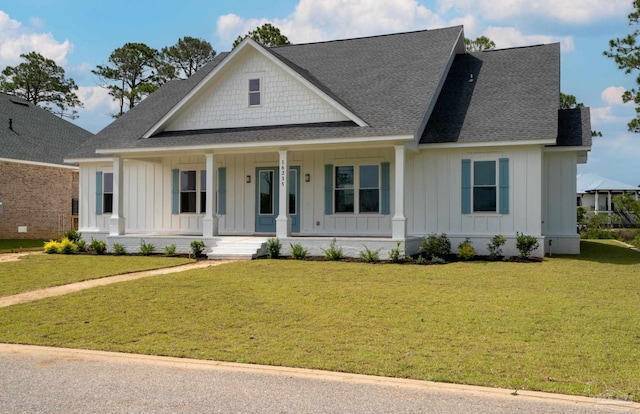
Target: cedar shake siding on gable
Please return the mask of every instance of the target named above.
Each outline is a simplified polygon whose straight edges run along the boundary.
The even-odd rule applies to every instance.
[[[63,232],[72,229],[72,199],[78,197],[78,172],[70,169],[22,163],[6,162],[0,162],[0,200],[3,204],[0,214],[0,239],[48,239],[61,237]],[[18,232],[18,226],[26,226],[27,232],[22,234]]]

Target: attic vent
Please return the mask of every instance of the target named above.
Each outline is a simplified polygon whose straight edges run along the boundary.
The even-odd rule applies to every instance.
[[[25,102],[21,101],[19,101],[11,99],[11,102],[17,105],[23,106],[25,107],[29,107],[29,104]]]
[[[474,78],[473,74],[470,74],[469,83],[473,83],[474,82]]]

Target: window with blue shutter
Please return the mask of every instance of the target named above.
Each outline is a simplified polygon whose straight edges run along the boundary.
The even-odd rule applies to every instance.
[[[327,163],[325,166],[325,201],[324,199],[325,205],[324,212],[327,216],[333,214],[333,165]]]
[[[509,158],[500,158],[499,161],[499,214],[509,214]]]
[[[179,169],[173,169],[172,172],[172,214],[179,214]]]
[[[471,160],[467,159],[463,159],[461,167],[461,210],[462,214],[467,214],[471,213]]]
[[[102,199],[103,195],[102,191],[103,177],[103,172],[101,171],[97,171],[96,174],[96,211],[95,209],[96,215],[100,215],[103,214],[102,209]]]

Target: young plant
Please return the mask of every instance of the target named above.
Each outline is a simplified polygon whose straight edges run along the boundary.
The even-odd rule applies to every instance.
[[[80,239],[76,241],[75,242],[75,243],[77,247],[77,251],[80,252],[85,252],[87,251],[87,247],[86,243],[84,239]]]
[[[177,245],[173,244],[164,247],[164,252],[165,256],[170,257],[175,255],[176,253],[176,246]]]
[[[281,244],[278,238],[270,238],[267,242],[266,246],[268,257],[271,259],[276,259],[280,256]]]
[[[539,246],[538,240],[534,236],[526,235],[522,233],[517,233],[516,246],[520,254],[520,259],[528,259],[533,251],[537,249]]]
[[[380,261],[379,257],[379,253],[381,249],[373,250],[369,249],[366,245],[363,245],[365,250],[361,251],[360,254],[361,259],[366,263],[369,263],[374,264]]]
[[[60,242],[59,242],[55,240],[50,240],[44,244],[44,252],[48,254],[56,254],[59,252],[60,248]]]
[[[101,255],[105,253],[106,249],[106,244],[104,241],[98,240],[92,238],[91,241],[90,246],[90,250],[94,252],[99,255]]]
[[[399,263],[403,261],[404,257],[404,252],[401,248],[402,241],[397,241],[397,246],[394,248],[392,248],[389,254],[389,259],[391,263]]]
[[[422,240],[421,245],[419,249],[419,254],[425,258],[425,259],[430,260],[434,257],[442,257],[451,253],[451,244],[449,239],[446,234],[443,233],[439,236],[433,234],[426,237]]]
[[[58,251],[63,254],[71,254],[77,251],[77,247],[75,243],[68,238],[67,237],[63,237],[60,243]]]
[[[325,255],[326,258],[331,261],[336,261],[342,259],[344,256],[343,249],[340,247],[336,247],[336,239],[333,239],[328,249],[321,249]]]
[[[204,241],[200,240],[195,240],[190,243],[191,250],[194,258],[197,257],[202,256],[202,253],[205,247]]]
[[[143,239],[140,245],[139,253],[142,255],[147,256],[152,254],[155,249],[154,245],[150,243],[146,243]]]
[[[299,243],[295,243],[297,244],[290,244],[291,248],[291,253],[293,258],[298,260],[302,260],[306,258],[309,254],[308,250],[304,249],[302,245]]]
[[[112,247],[113,247],[113,253],[116,255],[124,255],[128,252],[126,252],[126,247],[122,244],[118,243],[114,243]]]
[[[433,265],[439,265],[446,264],[445,260],[437,256],[433,256],[429,263]]]
[[[462,260],[472,260],[477,254],[470,239],[466,237],[465,241],[461,242],[458,246],[458,257]]]
[[[67,238],[71,241],[77,244],[78,241],[81,240],[82,236],[77,230],[71,230],[64,232],[63,237]]]
[[[506,238],[501,235],[496,235],[491,239],[491,243],[487,245],[489,252],[489,258],[493,260],[499,260],[502,256],[502,247],[506,242]]]

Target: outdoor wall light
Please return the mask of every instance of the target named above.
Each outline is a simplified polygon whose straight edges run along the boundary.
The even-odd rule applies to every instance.
[[[308,184],[308,181],[309,183],[311,178],[309,173],[306,173],[304,177],[306,183],[307,182]]]
[[[245,182],[247,183],[251,183],[251,175],[246,175]]]

